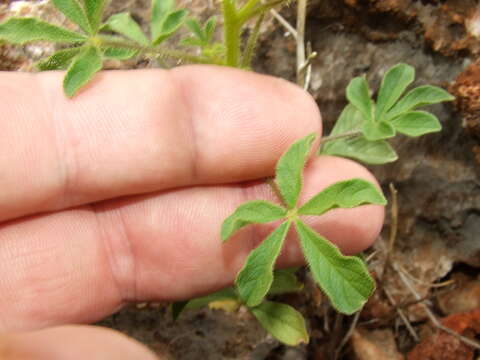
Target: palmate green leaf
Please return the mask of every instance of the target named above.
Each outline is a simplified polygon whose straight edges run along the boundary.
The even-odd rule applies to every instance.
[[[334,136],[361,129],[361,126],[364,121],[362,116],[358,109],[351,104],[348,104],[343,110],[336,122],[329,136]],[[332,143],[333,142],[326,142],[325,146]]]
[[[320,147],[319,154],[332,155],[351,158],[369,164],[383,164],[395,161],[398,157],[393,149],[387,142],[382,140],[374,141],[368,141],[363,135],[354,137],[342,138],[326,142]],[[353,131],[359,130],[364,122],[362,115],[352,104],[348,104],[344,109],[331,132],[331,136],[343,134]]]
[[[104,57],[109,59],[126,60],[131,58],[137,55],[140,52],[137,50],[129,49],[117,47],[105,47],[107,48],[102,48]]]
[[[427,85],[416,88],[407,93],[403,98],[388,111],[386,115],[386,119],[392,119],[399,115],[412,110],[419,107],[438,103],[447,101],[451,101],[455,99],[453,96],[446,91],[438,87]]]
[[[369,182],[359,178],[357,179],[352,179],[335,183],[322,191],[305,203],[298,211],[298,215],[321,215],[332,209],[339,208],[351,208],[363,205],[369,204],[386,205],[387,201],[381,192],[376,186]]]
[[[74,57],[78,55],[83,49],[83,47],[76,47],[74,48],[70,48],[58,51],[46,59],[40,61],[36,63],[36,67],[41,71],[58,70],[64,70],[68,68]]]
[[[188,19],[185,23],[188,28],[195,36],[197,38],[203,42],[207,42],[207,37],[199,23],[198,20],[191,18],[193,19]]]
[[[376,112],[376,120],[381,121],[384,115],[398,100],[406,89],[413,81],[415,77],[415,71],[412,66],[405,64],[397,64],[388,70],[383,78],[377,99]]]
[[[102,18],[103,12],[106,6],[107,0],[83,0],[84,2],[86,13],[90,23],[93,32],[96,33],[100,26]]]
[[[284,208],[266,201],[260,200],[252,201],[243,204],[238,207],[233,214],[226,218],[223,223],[221,229],[221,237],[222,241],[226,241],[238,230],[245,226],[256,223],[266,223],[281,219],[285,217],[287,212]]]
[[[375,284],[369,273],[365,263],[357,257],[353,256],[346,256],[342,255],[338,248],[326,239],[319,235],[305,224],[298,219],[295,224],[300,240],[302,249],[316,282],[329,298],[334,308],[342,313],[351,314],[361,309],[365,303],[375,290]]]
[[[76,24],[84,31],[89,34],[91,34],[92,30],[88,19],[85,10],[78,0],[53,0],[54,6],[60,11],[70,20]]]
[[[375,122],[364,122],[362,128],[362,133],[367,140],[372,141],[380,140],[390,138],[395,136],[395,130],[393,126],[389,123],[385,121]]]
[[[5,22],[0,24],[0,40],[4,40],[10,43],[23,45],[30,42],[39,41],[61,42],[68,43],[73,43],[82,42],[86,40],[85,36],[45,22],[35,18],[11,18]]]
[[[429,133],[437,132],[441,130],[441,125],[438,119],[432,114],[427,112],[421,111],[411,111],[404,114],[395,118],[391,122],[392,126],[399,132],[412,137],[417,137]]]
[[[108,28],[136,42],[141,45],[145,46],[149,46],[149,41],[145,35],[137,22],[131,17],[129,13],[120,13],[113,15],[107,20],[106,24]]]
[[[172,34],[175,31],[182,25],[186,17],[187,13],[188,12],[184,9],[180,9],[173,12],[168,15],[163,24],[162,29],[162,34],[161,32],[162,38],[163,36]]]
[[[259,305],[263,300],[265,296],[268,292],[273,282],[273,268],[276,260],[280,252],[291,223],[288,221],[282,224],[276,229],[256,248],[250,253],[243,268],[238,274],[235,283],[240,299],[249,307],[253,307]]]
[[[290,209],[294,208],[298,200],[302,185],[302,173],[304,168],[313,143],[316,137],[316,134],[311,134],[294,143],[277,162],[276,171],[276,176],[275,180],[283,200],[288,207]]]
[[[213,38],[215,32],[217,19],[216,16],[211,16],[206,22],[204,28],[204,32],[207,38],[207,42],[211,43],[210,42],[214,39]]]
[[[159,38],[162,32],[162,27],[165,20],[169,13],[173,12],[175,5],[175,0],[152,0],[151,7],[151,37],[153,41],[158,38]]]
[[[183,9],[172,12],[167,16],[162,24],[159,36],[153,39],[152,44],[157,45],[172,35],[183,23],[187,15],[187,11]]]
[[[340,139],[326,143],[319,154],[339,156],[350,158],[369,164],[376,165],[388,163],[396,161],[398,157],[395,151],[388,142],[383,140],[373,141],[368,141],[363,136],[350,139]]]
[[[298,292],[303,289],[303,284],[299,281],[295,275],[295,269],[281,269],[273,271],[273,281],[267,295],[279,295],[289,293]]]
[[[268,301],[267,301],[250,310],[264,328],[269,333],[278,340],[287,345],[296,346],[302,343],[309,343],[309,338],[304,319],[302,315],[292,307],[286,304]]]
[[[72,97],[85,85],[92,79],[96,72],[102,69],[102,58],[100,50],[94,46],[89,46],[76,57],[75,57],[66,74],[63,83],[64,91],[67,96]]]
[[[352,79],[347,88],[346,94],[349,101],[353,106],[359,110],[365,120],[369,122],[373,122],[374,107],[371,99],[367,81],[366,81],[365,77],[357,77]]]

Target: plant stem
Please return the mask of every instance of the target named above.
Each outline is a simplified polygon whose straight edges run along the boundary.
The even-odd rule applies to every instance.
[[[268,177],[265,181],[270,187],[272,191],[276,196],[278,200],[284,207],[288,208],[287,204],[283,201],[283,198],[278,187],[278,186],[273,177]]]
[[[108,36],[99,36],[101,46],[108,47],[113,47],[126,49],[137,50],[143,53],[155,55],[159,57],[167,57],[179,60],[183,60],[195,63],[205,64],[212,63],[212,59],[204,57],[193,55],[185,52],[167,49],[163,48],[147,47],[136,44],[116,37]]]
[[[323,144],[327,142],[336,140],[344,138],[353,137],[358,136],[362,134],[361,130],[353,130],[355,131],[351,131],[336,135],[334,135],[323,137],[320,139],[320,143]]]
[[[244,21],[245,22],[254,17],[265,13],[275,7],[286,2],[288,0],[275,0],[273,1],[267,2],[256,7],[252,9],[247,12],[243,13],[241,19],[243,24]]]
[[[297,32],[295,28],[281,15],[275,9],[271,9],[270,11],[271,13],[278,22],[292,35],[294,39],[297,39]]]
[[[297,34],[296,40],[297,44],[297,72],[296,70],[297,78],[297,84],[303,88],[305,82],[305,78],[302,69],[305,64],[305,28],[306,18],[307,0],[298,0],[297,7],[297,22],[296,26]]]
[[[241,68],[250,68],[252,60],[254,55],[254,51],[256,47],[259,35],[261,25],[265,17],[265,12],[259,16],[259,17],[249,37],[243,54],[242,59]]]
[[[226,66],[237,67],[239,66],[240,48],[240,43],[241,29],[242,23],[238,17],[238,13],[234,4],[232,0],[222,0],[222,7],[224,22],[224,41],[226,49]]]
[[[245,19],[247,14],[253,10],[257,5],[259,2],[259,0],[249,0],[238,12],[238,17],[241,18]]]

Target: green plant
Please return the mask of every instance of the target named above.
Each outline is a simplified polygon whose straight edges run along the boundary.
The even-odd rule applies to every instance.
[[[361,257],[343,256],[338,249],[303,222],[300,217],[304,215],[321,215],[334,208],[351,208],[366,204],[386,205],[385,197],[371,184],[358,178],[333,184],[302,205],[297,204],[302,184],[302,171],[316,135],[312,134],[292,145],[277,163],[275,180],[272,184],[282,206],[264,201],[254,201],[243,204],[222,223],[221,238],[226,241],[237,231],[247,225],[281,221],[280,225],[249,255],[244,266],[237,276],[234,287],[201,299],[198,304],[206,304],[212,300],[233,299],[246,306],[267,330],[279,340],[289,345],[309,341],[304,321],[299,320],[301,315],[286,305],[263,300],[268,295],[297,291],[299,287],[294,280],[285,280],[283,273],[272,270],[288,231],[293,227],[297,232],[304,255],[316,282],[328,297],[333,307],[339,312],[350,314],[360,310],[376,287]],[[441,130],[441,124],[432,113],[414,110],[421,106],[453,100],[452,96],[443,89],[428,85],[415,88],[401,98],[408,85],[414,80],[414,68],[405,64],[398,64],[387,71],[382,81],[376,103],[372,100],[366,79],[361,76],[352,80],[347,89],[348,104],[337,121],[330,135],[321,139],[319,154],[327,154],[349,157],[371,164],[380,164],[394,161],[398,158],[395,152],[385,139],[393,137],[397,132],[410,136],[418,136]],[[175,305],[175,316],[185,307],[189,307],[190,301]],[[287,283],[279,293],[276,289],[283,282]]]
[[[209,18],[203,27],[196,19],[187,19],[187,10],[175,8],[175,0],[151,0],[150,33],[148,37],[129,13],[117,13],[102,23],[103,13],[108,0],[52,0],[54,6],[72,22],[78,26],[78,31],[73,31],[33,18],[11,18],[0,25],[0,40],[19,45],[37,41],[48,41],[61,44],[69,47],[58,51],[48,58],[39,62],[36,67],[41,71],[63,69],[67,70],[64,80],[64,91],[67,96],[72,97],[94,77],[95,73],[102,69],[104,60],[113,58],[123,60],[142,55],[158,58],[167,57],[195,63],[203,63],[232,66],[242,68],[249,68],[263,16],[268,10],[287,1],[275,0],[263,3],[259,0],[249,0],[241,7],[231,0],[222,0],[223,30],[223,42],[215,42],[216,17]],[[164,41],[174,35],[185,22],[192,35],[180,40],[179,46],[200,48],[200,55],[178,50],[172,50],[164,46]],[[258,18],[256,25],[244,45],[242,36],[246,24],[254,18]]]
[[[373,184],[361,179],[353,179],[336,183],[326,188],[302,205],[297,205],[302,187],[302,174],[316,134],[312,134],[293,144],[280,159],[277,164],[274,185],[279,197],[280,205],[261,200],[247,202],[239,207],[222,223],[221,238],[226,242],[235,232],[248,225],[278,221],[282,223],[256,248],[249,255],[242,270],[238,273],[235,283],[235,289],[229,289],[208,297],[204,301],[233,298],[244,304],[267,330],[280,341],[290,345],[308,341],[308,335],[302,315],[289,306],[264,300],[265,296],[284,292],[297,291],[299,287],[294,277],[287,278],[283,272],[274,272],[273,268],[289,230],[294,227],[299,237],[302,250],[315,280],[337,310],[347,314],[352,314],[361,308],[375,289],[375,284],[369,273],[365,264],[359,257],[342,255],[338,248],[302,221],[302,216],[321,215],[334,208],[351,208],[367,204],[385,205],[386,201],[381,192]],[[184,303],[176,306],[176,313],[189,303]]]
[[[398,64],[387,71],[382,81],[376,103],[372,100],[367,81],[364,77],[354,78],[347,87],[347,98],[349,102],[337,121],[330,135],[322,140],[322,147],[318,153],[352,158],[370,164],[382,164],[392,162],[398,159],[395,151],[386,140],[395,136],[397,132],[411,137],[415,137],[442,130],[440,123],[434,115],[428,112],[415,110],[419,107],[454,100],[454,97],[444,90],[438,87],[426,85],[415,88],[401,98],[407,87],[415,80],[415,69],[407,64]]]
[[[303,316],[289,305],[265,300],[267,296],[300,291],[302,287],[292,270],[273,270],[274,266],[288,232],[294,229],[300,238],[300,244],[314,279],[338,311],[349,314],[359,311],[375,289],[374,282],[360,257],[342,255],[337,248],[302,221],[302,216],[321,215],[334,208],[350,208],[367,204],[386,205],[386,199],[375,186],[361,179],[353,179],[333,184],[300,206],[298,201],[302,186],[302,174],[316,136],[312,134],[294,143],[277,163],[275,179],[269,182],[277,193],[279,204],[258,200],[243,204],[223,222],[220,238],[225,242],[236,232],[245,226],[276,221],[280,223],[260,245],[251,252],[236,279],[234,286],[198,299],[172,304],[175,318],[184,309],[201,307],[214,301],[232,300],[245,305],[266,329],[279,340],[289,345],[308,342],[308,334]],[[102,69],[104,60],[112,58],[123,60],[142,55],[157,58],[169,57],[195,63],[204,63],[249,68],[254,54],[260,26],[268,10],[288,0],[247,0],[240,6],[232,0],[222,0],[223,42],[215,41],[217,18],[212,16],[202,25],[197,19],[189,18],[185,9],[176,9],[174,0],[151,0],[150,34],[145,34],[139,24],[127,13],[115,14],[103,22],[103,14],[107,0],[52,0],[54,6],[79,27],[78,33],[34,18],[11,18],[0,25],[0,40],[15,44],[24,44],[35,41],[50,41],[68,46],[36,64],[39,70],[65,69],[64,90],[67,96],[72,97]],[[321,139],[318,153],[348,157],[370,164],[383,164],[397,160],[397,154],[387,141],[398,133],[414,137],[441,130],[441,126],[434,114],[416,110],[422,106],[453,100],[452,96],[440,88],[428,85],[417,87],[401,97],[415,77],[414,68],[405,64],[398,64],[387,71],[382,81],[376,101],[373,100],[365,77],[354,78],[347,87],[347,98],[349,102],[338,119],[330,135]],[[165,40],[173,36],[185,24],[191,33],[177,44],[186,49],[195,48],[197,54],[165,47]],[[251,19],[257,19],[247,39],[243,37],[245,26]]]

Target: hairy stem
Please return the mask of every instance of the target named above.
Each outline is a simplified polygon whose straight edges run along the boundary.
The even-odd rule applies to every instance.
[[[297,78],[297,84],[303,88],[305,81],[304,73],[302,70],[305,64],[305,59],[306,55],[305,50],[305,28],[306,18],[307,0],[298,0],[297,7],[297,22],[296,27],[297,35],[296,40],[297,44],[297,48],[296,52],[297,56],[297,72],[296,70]]]
[[[272,191],[275,195],[280,203],[285,207],[288,208],[287,204],[285,203],[281,194],[278,186],[273,177],[270,177],[265,180],[265,181],[270,187]]]
[[[254,55],[254,51],[256,47],[259,35],[261,25],[265,17],[265,12],[259,16],[259,17],[249,37],[243,54],[241,68],[250,68],[252,60]]]
[[[355,131],[351,131],[336,135],[334,135],[323,137],[320,139],[320,143],[323,144],[327,142],[337,140],[339,139],[352,137],[359,136],[362,134],[361,130],[353,130]]]
[[[241,19],[242,23],[247,21],[250,19],[265,13],[272,9],[273,8],[286,2],[288,0],[273,0],[260,5],[252,9],[247,12],[242,13]]]
[[[246,18],[246,14],[247,14],[253,10],[257,6],[260,1],[261,0],[249,0],[238,12],[238,17],[241,18]]]
[[[140,51],[141,53],[154,55],[158,57],[165,57],[174,59],[178,60],[182,60],[194,63],[203,64],[212,64],[212,59],[200,56],[193,55],[185,52],[155,47],[147,47],[139,45],[135,43],[124,40],[123,39],[110,36],[99,36],[101,46],[106,47],[112,47],[125,49],[136,50]]]
[[[222,0],[222,7],[224,22],[224,41],[226,49],[226,65],[234,67],[239,67],[240,57],[240,43],[241,29],[242,23],[239,18],[236,8],[232,0]]]

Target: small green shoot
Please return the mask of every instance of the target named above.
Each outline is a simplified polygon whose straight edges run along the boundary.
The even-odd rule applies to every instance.
[[[185,309],[198,308],[214,301],[233,300],[246,306],[268,332],[284,344],[293,345],[309,342],[304,318],[296,310],[287,305],[264,300],[268,296],[300,291],[302,287],[291,270],[273,270],[289,231],[297,231],[303,253],[315,280],[339,312],[350,314],[360,310],[374,290],[375,285],[363,260],[357,256],[343,256],[338,248],[302,221],[303,216],[319,216],[335,208],[350,208],[370,204],[385,205],[386,201],[382,193],[372,184],[360,179],[353,179],[333,184],[302,204],[298,204],[303,182],[303,171],[316,136],[312,134],[294,143],[277,162],[275,184],[281,205],[259,200],[243,204],[224,221],[221,230],[221,239],[225,242],[244,227],[251,225],[279,221],[278,225],[263,242],[250,253],[235,281],[235,286],[201,298],[173,304],[172,308],[175,318]],[[145,33],[142,28],[129,13],[118,13],[103,21],[107,0],[52,0],[53,5],[79,28],[74,31],[33,18],[11,18],[0,24],[0,41],[21,45],[37,41],[46,41],[61,44],[62,49],[37,63],[38,70],[67,70],[63,83],[65,95],[72,97],[91,81],[107,59],[126,60],[136,56],[167,57],[184,61],[250,68],[262,22],[270,9],[283,4],[289,0],[246,0],[242,2],[231,0],[221,0],[222,10],[223,38],[221,42],[215,41],[216,17],[211,17],[202,25],[197,19],[187,19],[187,11],[176,7],[175,0],[151,0],[151,14],[149,32]],[[377,98],[373,100],[365,77],[354,78],[347,87],[346,95],[349,103],[343,111],[329,136],[322,139],[319,153],[352,158],[370,164],[382,164],[396,161],[397,154],[387,141],[398,133],[413,137],[440,131],[442,126],[433,114],[417,109],[423,106],[454,100],[453,96],[441,88],[427,85],[415,88],[402,96],[415,78],[415,70],[407,64],[398,64],[387,71],[381,83]],[[175,34],[185,24],[191,33],[180,41],[180,45],[195,48],[197,55],[165,48],[164,42]],[[255,26],[248,37],[244,34],[245,24],[256,18]]]
[[[288,306],[279,308],[280,314],[275,315],[272,319],[268,318],[264,313],[269,307],[264,305],[265,302],[259,306],[250,308],[247,307],[254,316],[268,322],[260,322],[262,326],[274,336],[278,340],[291,345],[308,342],[308,336],[305,323],[300,314]],[[237,289],[233,287],[229,287],[206,296],[186,301],[174,302],[171,307],[173,320],[176,320],[184,310],[192,310],[207,306],[218,301],[232,301],[236,302],[240,305],[242,301]],[[297,293],[303,289],[303,284],[298,281],[295,275],[296,268],[291,269],[282,269],[274,270],[273,275],[273,282],[268,292],[268,296],[274,296],[292,293]],[[275,324],[273,328],[270,322]],[[269,304],[278,304],[273,302]],[[283,311],[282,309],[289,309]]]
[[[314,133],[295,142],[277,162],[275,182],[282,205],[277,205],[263,200],[251,201],[241,205],[223,222],[221,229],[221,240],[226,241],[243,228],[253,224],[260,224],[281,220],[280,224],[249,255],[243,267],[237,275],[234,288],[229,288],[200,299],[174,304],[173,309],[176,317],[183,308],[202,306],[218,299],[235,299],[246,306],[269,333],[283,343],[293,345],[308,341],[308,334],[303,316],[288,305],[265,301],[266,296],[299,291],[302,287],[291,270],[274,270],[275,263],[280,253],[290,229],[295,229],[299,236],[302,250],[316,282],[329,298],[332,304],[340,313],[351,314],[361,309],[375,289],[375,284],[363,260],[356,256],[344,256],[336,246],[318,234],[301,220],[302,216],[321,215],[335,208],[351,208],[369,204],[386,205],[386,200],[380,190],[374,185],[362,179],[352,179],[335,183],[320,192],[302,205],[298,204],[303,182],[303,172],[316,137]]]
[[[242,33],[245,26],[251,19],[258,18],[257,25],[261,23],[265,13],[274,7],[286,2],[288,0],[279,0],[264,4],[259,0],[248,0],[241,7],[230,0],[222,0],[222,9],[224,36],[221,42],[215,42],[214,37],[217,22],[215,16],[207,20],[203,26],[195,19],[187,19],[187,10],[176,8],[175,0],[151,0],[150,34],[145,34],[141,27],[129,13],[117,13],[102,23],[107,0],[52,0],[53,5],[68,19],[79,28],[74,31],[33,18],[11,18],[0,24],[0,40],[15,44],[22,45],[37,41],[47,41],[63,44],[62,49],[37,64],[38,70],[67,70],[64,82],[64,93],[71,98],[84,86],[93,79],[96,73],[103,68],[104,61],[108,59],[126,60],[141,55],[155,59],[172,58],[178,61],[207,64],[224,65],[249,69],[258,36],[251,36],[244,41]],[[185,23],[192,34],[180,41],[180,45],[194,46],[200,48],[200,55],[171,49],[164,46],[164,42],[175,34]],[[93,63],[89,66],[85,65],[87,59],[92,59]]]
[[[288,345],[293,346],[309,342],[309,336],[306,327],[305,320],[299,312],[289,305],[276,302],[266,301],[256,307],[250,310],[264,328],[273,336],[280,341]]]
[[[314,133],[294,143],[278,161],[275,180],[282,198],[282,203],[287,204],[283,214],[279,209],[271,218],[275,220],[284,219],[283,223],[266,238],[248,257],[244,266],[238,275],[235,284],[242,301],[249,307],[259,306],[270,289],[273,279],[273,267],[289,229],[293,223],[300,238],[304,254],[318,284],[330,298],[333,305],[338,311],[348,314],[359,311],[375,288],[374,283],[362,261],[357,257],[342,255],[336,247],[304,224],[300,217],[304,215],[321,215],[334,208],[351,208],[362,205],[371,204],[386,205],[386,199],[373,184],[361,179],[353,179],[333,184],[325,189],[301,206],[297,205],[302,186],[303,170],[315,138]],[[273,204],[266,208],[263,202],[257,209],[250,201],[248,222],[239,216],[245,205],[241,205],[233,214],[224,221],[222,228],[222,237],[233,234],[231,222],[239,222],[243,225],[258,223],[265,223],[266,218],[271,215],[271,209],[276,209],[281,207]]]
[[[438,87],[427,85],[418,87],[410,91],[402,98],[401,97],[409,85],[414,81],[415,75],[414,68],[406,64],[398,64],[388,70],[383,78],[376,103],[372,100],[366,79],[362,77],[353,78],[347,89],[347,97],[349,103],[340,116],[329,137],[324,140],[319,154],[325,154],[349,157],[370,164],[382,164],[395,161],[397,157],[396,153],[386,140],[393,137],[398,133],[413,137],[440,131],[442,125],[432,113],[415,110],[420,107],[453,100],[455,98],[444,90]]]

